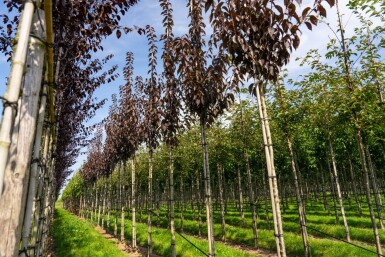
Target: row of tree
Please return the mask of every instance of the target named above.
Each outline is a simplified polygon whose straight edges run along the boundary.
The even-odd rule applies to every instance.
[[[138,1],[89,1],[83,2],[67,0],[61,1],[44,0],[28,1],[16,1],[6,0],[1,3],[0,50],[11,62],[11,70],[8,80],[6,92],[3,98],[3,111],[0,132],[0,256],[40,256],[47,252],[47,240],[53,217],[54,204],[60,189],[71,172],[70,168],[74,163],[82,148],[86,145],[91,129],[86,127],[83,123],[93,117],[95,113],[105,102],[94,99],[93,93],[101,85],[116,79],[117,66],[105,71],[104,66],[113,56],[108,56],[102,60],[93,58],[92,53],[103,49],[101,45],[102,40],[118,28],[121,17]]]
[[[152,251],[152,218],[154,205],[159,210],[159,202],[168,201],[172,256],[175,256],[175,195],[175,166],[179,175],[178,184],[181,192],[189,192],[188,188],[197,188],[198,195],[194,194],[180,199],[200,199],[204,194],[210,257],[215,255],[213,220],[213,192],[221,207],[223,237],[225,237],[225,200],[223,188],[226,181],[234,191],[232,200],[238,200],[241,214],[243,209],[242,192],[245,184],[253,222],[254,244],[258,246],[257,216],[260,211],[255,202],[263,196],[271,201],[274,233],[278,256],[286,256],[282,225],[280,197],[294,195],[297,203],[300,228],[303,239],[305,257],[310,255],[308,234],[306,227],[306,201],[320,190],[325,198],[328,192],[332,193],[337,221],[341,214],[346,233],[346,241],[350,239],[343,198],[353,196],[362,214],[360,193],[365,194],[370,214],[378,255],[382,255],[376,219],[382,228],[381,173],[377,169],[384,160],[383,151],[384,111],[381,80],[383,73],[381,50],[383,43],[379,38],[384,28],[372,26],[366,15],[376,16],[383,24],[382,5],[370,5],[365,1],[351,1],[350,6],[362,25],[353,38],[346,38],[341,15],[337,4],[338,26],[335,37],[328,46],[326,57],[334,61],[335,65],[321,61],[320,54],[314,49],[303,58],[302,64],[310,66],[314,71],[302,76],[300,80],[284,82],[281,67],[288,62],[291,50],[299,45],[299,24],[305,23],[310,30],[319,21],[312,11],[326,17],[326,12],[320,1],[298,14],[294,3],[285,0],[286,13],[277,3],[267,1],[250,4],[237,1],[217,2],[191,0],[188,5],[190,21],[188,34],[174,39],[172,32],[172,9],[169,1],[161,1],[165,33],[160,37],[163,42],[163,74],[156,74],[157,51],[155,31],[149,26],[137,31],[147,36],[149,44],[149,78],[133,77],[133,55],[129,53],[124,71],[126,84],[121,87],[119,100],[115,99],[105,123],[106,138],[104,142],[100,129],[91,148],[89,158],[80,171],[86,184],[104,180],[100,177],[109,175],[116,169],[123,172],[123,180],[118,179],[116,190],[119,198],[130,195],[129,205],[120,204],[124,221],[124,208],[130,206],[134,225],[136,208],[143,209],[144,199],[148,217],[148,254]],[[73,199],[75,203],[81,202],[82,210],[104,209],[108,193],[95,185],[93,192],[83,192],[82,199]],[[135,154],[142,143],[147,154],[142,153],[140,158],[147,158],[146,172],[135,172]],[[211,14],[210,18],[214,31],[206,43],[204,20],[202,14],[204,6]],[[243,103],[242,84],[251,79],[249,93],[256,97],[257,104]],[[125,169],[128,160],[131,160],[131,194],[126,190]],[[156,193],[153,188],[154,157],[161,156],[156,173]],[[223,114],[234,118],[216,127],[215,120]],[[239,99],[237,108],[225,113],[235,101],[235,94]],[[295,86],[296,90],[285,90],[284,84]],[[202,154],[201,165],[196,158],[198,153]],[[213,166],[217,168],[217,176],[209,169]],[[360,8],[368,10],[365,16],[359,12]],[[219,186],[218,191],[213,190],[214,180]],[[359,177],[364,182],[363,187],[356,182]],[[270,95],[266,94],[269,83],[271,87]],[[261,148],[265,156],[262,166]],[[214,130],[210,139],[207,134]],[[269,96],[271,104],[265,103]],[[243,182],[241,172],[246,175]],[[274,149],[272,139],[273,135],[275,140]],[[331,6],[335,1],[327,1]],[[252,110],[259,114],[256,118]],[[320,186],[320,177],[324,182]],[[154,196],[158,196],[154,204]]]

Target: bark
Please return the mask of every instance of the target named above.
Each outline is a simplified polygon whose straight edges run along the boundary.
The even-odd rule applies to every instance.
[[[226,241],[226,234],[225,225],[226,227],[225,220],[224,199],[223,198],[223,178],[222,180],[223,167],[218,162],[217,167],[218,177],[219,195],[220,206],[221,222],[221,229],[222,235],[221,239],[222,241]]]
[[[338,199],[339,199],[340,209],[343,220],[345,231],[346,238],[349,243],[350,241],[350,236],[349,229],[345,213],[345,211],[342,197],[341,192],[339,180],[336,163],[334,150],[332,145],[330,136],[330,132],[328,132],[328,138],[330,154],[331,159],[332,163],[333,171],[333,177],[336,187]]]
[[[354,174],[352,161],[349,155],[349,169],[353,191],[356,203],[358,207],[359,213],[359,214],[362,218],[362,209],[360,201],[358,196],[359,194],[357,190],[357,188],[355,176]]]
[[[304,249],[304,256],[311,256],[308,233],[307,234],[306,220],[306,216],[303,209],[303,205],[302,203],[300,185],[298,180],[298,176],[299,170],[297,170],[295,163],[295,154],[292,145],[290,134],[287,131],[286,136],[287,142],[288,144],[289,152],[291,159],[292,172],[293,174],[295,188],[295,192],[297,204],[299,219],[301,228],[301,232],[303,241]]]
[[[239,93],[240,109],[240,114],[242,131],[243,141],[243,151],[246,167],[247,181],[248,195],[250,208],[252,216],[253,237],[254,241],[254,247],[258,247],[258,240],[257,225],[255,209],[255,203],[254,192],[252,186],[251,172],[249,159],[248,146],[246,137],[246,133],[243,116],[243,112],[241,99]]]
[[[243,207],[243,201],[242,184],[242,180],[240,174],[240,169],[238,164],[237,167],[237,175],[239,198],[239,209],[241,217],[242,225],[243,228],[245,225],[245,219]]]
[[[201,140],[202,146],[203,164],[204,176],[205,192],[206,198],[205,196],[206,212],[206,219],[208,230],[209,257],[214,257],[215,255],[214,237],[213,220],[212,200],[211,191],[211,185],[209,165],[208,147],[207,143],[206,130],[206,121],[204,117],[201,117]]]
[[[132,202],[131,207],[132,205],[132,246],[135,250],[137,246],[136,239],[136,195],[136,184],[135,161],[135,156],[134,156],[131,161],[131,184],[132,196],[131,198]]]
[[[170,222],[171,242],[171,255],[172,257],[176,257],[175,233],[175,224],[174,217],[175,213],[174,208],[175,208],[174,203],[174,147],[170,145],[169,150],[169,157],[170,161],[169,165],[169,173],[170,171],[169,178],[169,189],[170,195],[169,199],[170,199]]]
[[[382,212],[382,204],[381,195],[378,188],[377,179],[375,173],[374,167],[372,162],[368,146],[366,146],[366,152],[368,163],[370,174],[370,178],[371,180],[374,193],[376,206],[378,217],[381,230],[382,229],[384,229],[384,226]]]
[[[147,199],[148,199],[147,203],[148,221],[147,223],[148,227],[148,231],[147,229],[148,235],[148,246],[147,256],[149,257],[152,253],[152,215],[153,209],[152,196],[153,190],[152,186],[153,160],[153,151],[151,148],[149,151],[149,165],[148,184],[148,194]]]
[[[196,171],[196,175],[197,193],[197,199],[198,217],[198,235],[201,236],[202,234],[202,212],[201,195],[200,182],[201,178],[200,173],[197,169]]]

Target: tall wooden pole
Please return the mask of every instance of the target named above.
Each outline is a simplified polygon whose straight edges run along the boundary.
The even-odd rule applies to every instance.
[[[271,136],[270,127],[267,114],[266,105],[264,94],[264,91],[258,83],[256,85],[256,91],[258,104],[259,114],[261,121],[261,123],[263,138],[265,153],[267,168],[269,180],[270,191],[272,206],[274,225],[274,230],[277,247],[277,253],[278,257],[286,257],[286,252],[285,248],[281,214],[279,201],[279,197],[277,179],[275,170],[272,140]]]
[[[4,96],[4,107],[2,120],[0,124],[0,195],[0,199],[2,196],[4,183],[5,171],[9,154],[11,142],[11,136],[16,116],[17,102],[19,98],[23,75],[31,29],[32,20],[35,9],[35,4],[31,1],[25,1],[24,8],[21,15],[18,31],[16,35],[17,43],[14,53],[7,89]],[[36,1],[36,5],[40,6],[40,1]]]
[[[33,153],[31,169],[31,174],[29,182],[28,193],[26,205],[26,209],[24,219],[23,229],[22,246],[22,250],[27,250],[28,243],[31,235],[31,228],[33,216],[33,211],[37,202],[36,195],[39,174],[38,173],[39,164],[41,163],[40,152],[41,145],[43,132],[43,128],[45,115],[46,99],[46,91],[47,93],[46,86],[43,89],[43,93],[40,102],[40,107],[37,128],[35,138]],[[26,256],[24,251],[20,256],[22,257]]]
[[[9,159],[6,166],[4,183],[5,183],[4,191],[0,200],[0,236],[0,256],[5,257],[18,256],[19,244],[21,237],[22,220],[24,216],[26,196],[26,189],[29,178],[29,174],[36,124],[38,108],[38,102],[42,79],[44,59],[45,45],[38,39],[31,37],[29,48],[29,58],[26,64],[26,72],[24,76],[24,85],[19,107],[16,121],[14,125]],[[42,29],[42,22],[35,13],[31,31],[37,38],[44,38],[44,33]]]

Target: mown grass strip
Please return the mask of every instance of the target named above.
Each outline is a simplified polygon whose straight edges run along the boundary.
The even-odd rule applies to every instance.
[[[93,227],[89,222],[82,220],[59,207],[55,209],[55,216],[52,231],[52,235],[54,238],[54,247],[55,257],[126,257],[130,255],[121,252],[114,243],[101,236]]]
[[[170,247],[171,239],[171,234],[168,229],[153,227],[152,233],[153,247],[153,252],[159,255],[164,256],[171,256],[171,251]],[[177,256],[184,257],[197,257],[204,256],[201,252],[184,239],[178,235],[176,235],[176,250]],[[234,248],[218,242],[215,243],[216,251],[216,256],[221,257],[248,257],[255,256]],[[143,223],[137,223],[137,243],[142,246],[147,246],[147,225]],[[190,236],[184,234],[183,236],[185,237],[192,243],[204,252],[208,254],[208,244],[207,240],[202,239]],[[130,220],[125,220],[125,238],[129,240],[132,238],[132,224]],[[115,218],[111,217],[111,221],[109,229],[111,231],[113,231],[114,225],[114,219]],[[120,228],[120,219],[118,219],[118,231]]]
[[[313,257],[314,256],[327,257],[331,256],[336,257],[357,256],[368,257],[375,256],[375,254],[356,247],[343,242],[337,241],[331,238],[325,238],[324,235],[311,231],[311,235],[317,236],[317,238],[313,237],[310,238],[310,244]],[[240,224],[240,218],[233,216],[233,221],[236,225],[235,226],[228,223],[232,223],[229,218],[226,218],[226,238],[233,243],[253,246],[253,235],[251,225],[242,228],[237,224]],[[292,222],[284,222],[285,240],[287,252],[289,256],[303,256],[303,248],[302,239],[299,233],[299,225]],[[259,246],[264,249],[275,251],[276,247],[272,230],[266,229],[265,221],[260,220],[258,224]],[[351,228],[351,236],[356,240],[353,244],[357,244],[363,247],[375,251],[375,247],[361,243],[363,241],[372,241],[371,229]],[[320,230],[337,237],[344,239],[344,232],[341,230],[342,226],[325,224],[316,226],[312,224],[307,225],[319,228]],[[192,220],[192,216],[184,214],[184,231],[190,234],[198,235],[198,223]],[[215,225],[214,226],[214,234],[218,240],[221,236],[221,226],[218,222],[219,218],[217,212],[214,216]],[[167,227],[167,217],[161,214],[160,227]],[[180,228],[180,220],[178,214],[175,220],[176,224],[176,228]],[[205,223],[203,223],[202,230],[203,234],[207,234]],[[142,221],[147,220],[147,214],[142,214]],[[157,224],[156,217],[153,218],[153,225]],[[247,218],[246,223],[252,223]],[[145,240],[148,240],[145,233]],[[318,238],[319,235],[324,238]],[[292,232],[286,231],[291,229]],[[232,256],[230,255],[222,255],[225,256]]]

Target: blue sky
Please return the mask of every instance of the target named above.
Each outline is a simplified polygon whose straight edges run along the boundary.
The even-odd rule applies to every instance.
[[[95,58],[102,58],[108,54],[114,54],[114,58],[109,63],[106,69],[115,64],[119,65],[119,74],[124,66],[126,52],[130,51],[134,53],[135,60],[134,63],[135,75],[147,76],[147,41],[145,37],[133,32],[127,35],[123,34],[119,40],[114,36],[110,37],[103,42],[104,51],[95,53]],[[301,43],[298,50],[292,54],[291,62],[286,67],[290,77],[296,80],[300,74],[304,74],[308,71],[308,67],[300,67],[299,62],[295,61],[296,58],[304,56],[310,49],[319,49],[321,54],[326,52],[326,45],[329,40],[334,37],[333,33],[325,24],[321,23],[311,31],[303,27],[303,33],[301,39]],[[158,35],[163,33],[161,10],[158,1],[150,0],[141,0],[138,4],[130,9],[123,18],[123,26],[131,27],[135,25],[143,27],[148,24],[152,25]],[[174,11],[174,33],[176,37],[186,33],[189,21],[187,15],[186,0],[171,0]],[[95,95],[98,99],[102,99],[106,98],[110,100],[112,93],[118,93],[118,86],[124,83],[121,75],[117,80],[112,83],[103,86],[97,90]],[[344,23],[347,24],[346,31],[348,37],[354,34],[353,29],[359,25],[358,21],[347,7],[341,4],[341,10],[344,15]],[[6,62],[6,58],[0,54],[0,95],[4,94],[6,82],[6,78],[9,74],[10,64]],[[330,9],[325,2],[328,16],[326,22],[328,22],[332,28],[336,28],[336,9]],[[100,121],[108,115],[109,100],[104,107],[98,111],[96,115],[91,121],[91,123]],[[85,159],[85,154],[78,157],[77,163],[72,167],[75,171]],[[0,15],[6,11],[3,1],[0,1]],[[313,1],[303,1],[305,4]],[[159,58],[158,63],[162,63]]]

